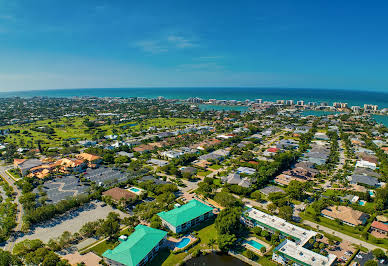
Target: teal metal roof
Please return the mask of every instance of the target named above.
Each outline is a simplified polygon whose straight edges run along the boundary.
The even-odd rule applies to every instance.
[[[190,201],[190,202],[186,204],[169,211],[165,212],[161,212],[157,214],[160,218],[166,221],[173,226],[176,227],[204,214],[208,212],[213,210],[213,208],[208,206],[205,204],[195,199]]]
[[[135,227],[135,231],[124,241],[118,245],[115,249],[111,250],[110,249],[103,253],[103,256],[107,258],[128,266],[134,266],[140,263],[143,258],[167,235],[167,232],[157,229],[156,229],[140,224]]]

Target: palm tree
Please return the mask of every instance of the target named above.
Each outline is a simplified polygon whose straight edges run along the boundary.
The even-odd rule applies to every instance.
[[[209,238],[208,247],[211,247],[213,253],[213,247],[216,242],[217,241],[213,238],[211,238],[210,240]]]

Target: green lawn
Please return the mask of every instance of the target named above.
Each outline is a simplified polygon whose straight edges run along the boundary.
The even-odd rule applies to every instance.
[[[212,170],[217,170],[223,167],[220,165],[214,164],[216,165],[212,165],[208,168],[214,169]]]
[[[219,179],[214,179],[213,181],[213,185],[214,184],[218,186],[221,186],[221,180]]]
[[[106,242],[108,241],[104,241],[99,244],[91,248],[90,251],[91,251],[100,256],[102,256],[102,255],[105,251],[109,249],[113,249],[115,247],[114,243]]]
[[[201,176],[205,177],[213,172],[209,171],[200,171],[196,174],[199,176]]]

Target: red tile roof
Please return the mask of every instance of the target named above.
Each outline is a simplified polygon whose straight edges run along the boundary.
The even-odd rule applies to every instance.
[[[378,221],[373,221],[371,225],[371,227],[372,227],[388,232],[388,224],[383,223]]]

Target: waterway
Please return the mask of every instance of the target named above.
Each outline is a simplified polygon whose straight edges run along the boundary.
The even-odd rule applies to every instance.
[[[340,112],[331,111],[315,110],[305,110],[301,112],[301,115],[304,116],[310,116],[308,115],[317,116],[324,116],[329,115],[340,114]]]
[[[372,115],[372,118],[378,123],[382,124],[387,127],[388,127],[388,116],[386,115]]]
[[[212,110],[219,111],[225,110],[226,111],[237,111],[244,112],[248,111],[248,107],[246,106],[238,106],[220,105],[202,104],[198,104],[199,109],[202,111],[208,111]]]
[[[227,255],[221,255],[212,253],[204,256],[200,256],[192,259],[186,262],[184,265],[189,266],[200,266],[204,265],[219,266],[241,266],[250,265],[234,257]]]

